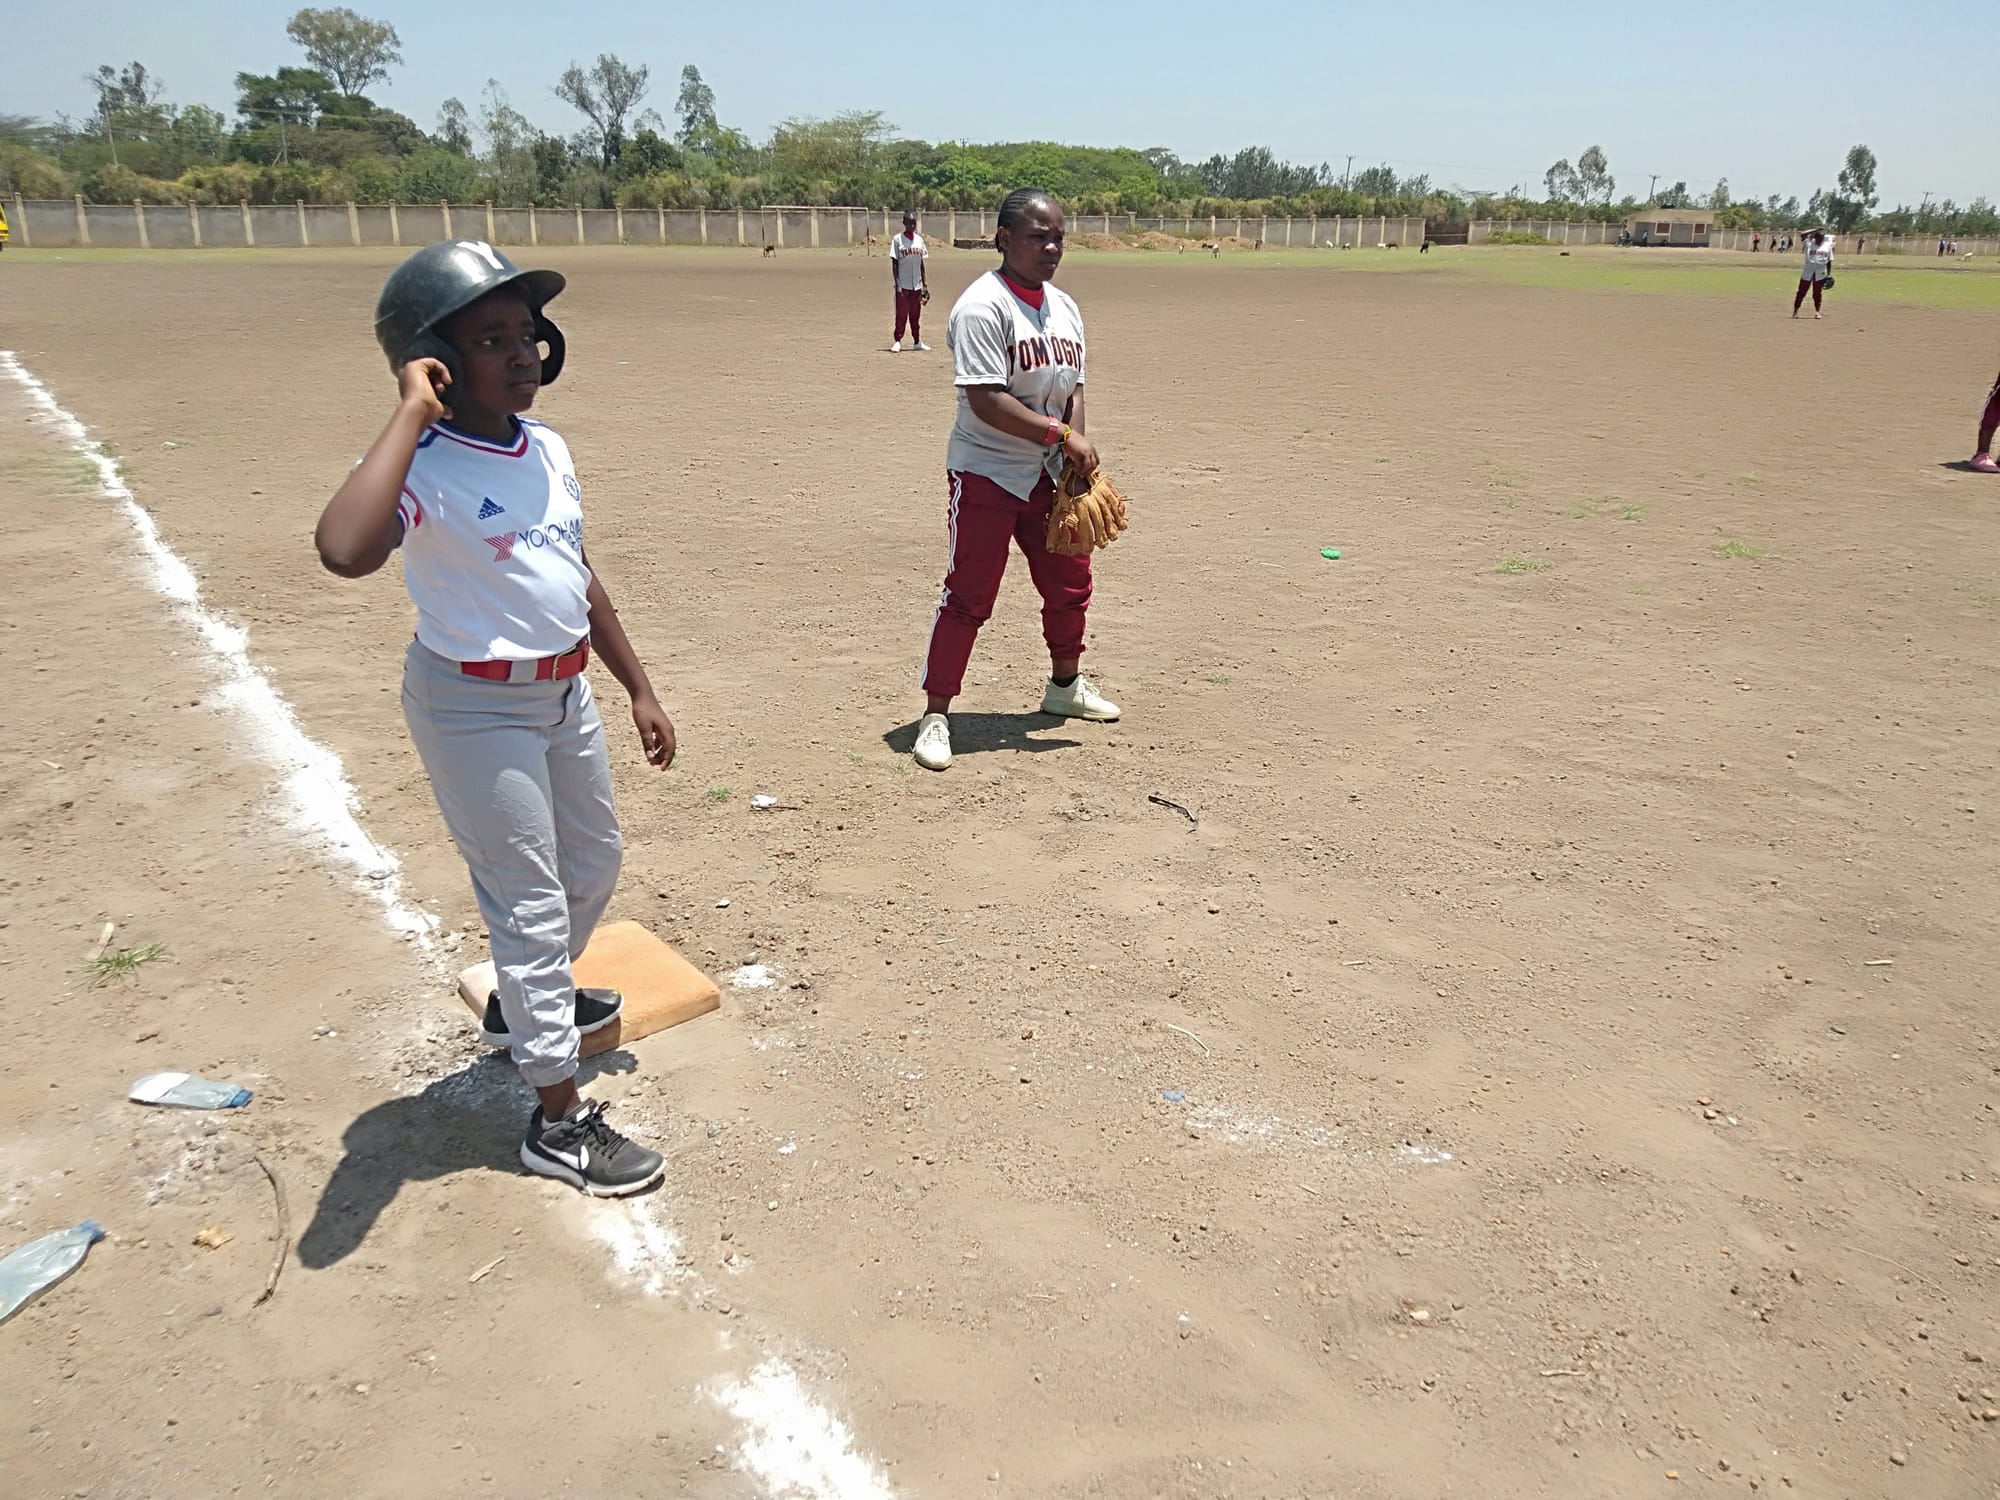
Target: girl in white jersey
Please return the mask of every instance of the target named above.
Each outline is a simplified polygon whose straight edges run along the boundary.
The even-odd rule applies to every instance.
[[[1043,628],[1053,667],[1040,707],[1047,714],[1098,721],[1116,721],[1121,711],[1078,671],[1092,586],[1090,558],[1053,555],[1044,545],[1055,480],[1065,458],[1086,475],[1098,468],[1098,455],[1085,433],[1083,320],[1075,302],[1051,283],[1064,251],[1064,215],[1047,193],[1025,188],[1009,195],[1000,209],[996,239],[1002,266],[975,280],[954,306],[947,326],[959,406],[947,453],[950,560],[927,651],[923,683],[928,698],[914,747],[915,760],[926,768],[943,771],[952,757],[948,708],[958,693],[977,633],[992,612],[1012,541],[1019,544],[1043,603]]]
[[[570,966],[608,904],[623,857],[602,726],[584,669],[593,647],[631,696],[632,716],[648,761],[663,769],[674,759],[675,733],[584,550],[581,490],[563,439],[522,415],[561,369],[565,343],[542,309],[565,285],[555,271],[523,272],[483,241],[429,245],[393,272],[377,306],[376,334],[400,380],[401,398],[386,427],[325,508],[314,538],[324,566],[344,578],[371,575],[400,547],[405,583],[418,611],[416,638],[405,653],[403,713],[449,829],[468,866],[498,975],[482,1029],[489,1044],[506,1047],[538,1098],[519,1155],[525,1167],[603,1197],[637,1192],[660,1178],[662,1157],[615,1132],[576,1089],[580,1033],[611,1024],[623,1004],[616,992],[574,989]]]
[[[1833,282],[1833,267],[1834,241],[1825,232],[1815,229],[1805,236],[1805,257],[1795,297],[1792,317],[1797,318],[1809,290],[1812,297],[1816,320],[1822,317],[1823,288]]]

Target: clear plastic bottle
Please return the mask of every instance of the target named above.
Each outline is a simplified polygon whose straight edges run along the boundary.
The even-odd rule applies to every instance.
[[[161,1072],[139,1078],[132,1085],[128,1096],[133,1102],[209,1110],[243,1107],[252,1099],[251,1091],[234,1084],[214,1081],[181,1072]]]
[[[4,1323],[29,1302],[73,1272],[82,1263],[90,1246],[106,1236],[103,1228],[88,1219],[75,1227],[47,1234],[18,1248],[0,1260],[0,1323]]]

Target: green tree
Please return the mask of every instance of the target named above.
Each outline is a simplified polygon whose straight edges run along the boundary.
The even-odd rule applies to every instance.
[[[1837,178],[1837,190],[1822,195],[1821,210],[1833,228],[1844,233],[1864,226],[1870,212],[1879,201],[1876,186],[1877,158],[1866,145],[1856,145],[1849,150]]]
[[[440,108],[436,138],[441,147],[462,156],[470,156],[472,144],[470,116],[464,104],[456,96],[447,99]]]
[[[1718,212],[1730,206],[1731,198],[1727,178],[1722,178],[1717,181],[1709,197],[1707,207]]]
[[[1608,205],[1615,190],[1615,180],[1611,174],[1607,157],[1600,145],[1592,144],[1578,159],[1575,171],[1579,199],[1586,204]]]
[[[1550,202],[1557,203],[1577,201],[1581,196],[1580,183],[1577,171],[1572,167],[1567,158],[1563,158],[1551,165],[1544,174],[1546,196]]]
[[[331,79],[338,91],[349,97],[361,96],[372,82],[388,80],[388,68],[403,63],[399,37],[392,25],[363,17],[350,8],[343,7],[328,9],[301,9],[287,22],[286,33],[305,53],[311,67]]]
[[[715,93],[705,82],[696,66],[690,63],[682,69],[680,89],[674,109],[681,125],[675,139],[683,149],[688,149],[697,141],[711,136],[718,128]]]
[[[1372,199],[1385,199],[1394,197],[1397,190],[1397,175],[1387,163],[1365,169],[1354,176],[1351,186],[1352,191]]]
[[[629,67],[611,53],[600,54],[589,71],[572,62],[553,88],[557,97],[588,118],[597,136],[601,165],[608,171],[614,168],[624,145],[626,120],[649,90],[649,66]]]

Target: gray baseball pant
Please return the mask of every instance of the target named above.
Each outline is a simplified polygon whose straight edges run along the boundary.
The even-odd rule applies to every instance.
[[[489,931],[501,1010],[509,1030],[512,1057],[529,1086],[550,1087],[576,1074],[580,1039],[574,1020],[572,954],[581,952],[608,905],[622,861],[622,842],[614,807],[605,736],[586,675],[558,681],[502,683],[464,675],[457,664],[412,641],[407,651],[402,698],[406,721],[445,821],[471,873],[478,907]]]

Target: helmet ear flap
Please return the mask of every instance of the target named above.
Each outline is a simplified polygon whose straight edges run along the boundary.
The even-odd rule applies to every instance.
[[[554,383],[563,369],[566,353],[566,340],[560,329],[538,310],[534,315],[534,333],[537,341],[547,345],[547,352],[541,361],[540,384],[544,386]]]
[[[442,338],[433,333],[425,333],[412,340],[403,351],[402,365],[421,358],[433,359],[443,365],[450,377],[450,383],[439,397],[446,407],[450,408],[456,395],[462,391],[463,371],[461,362],[455,349]]]

